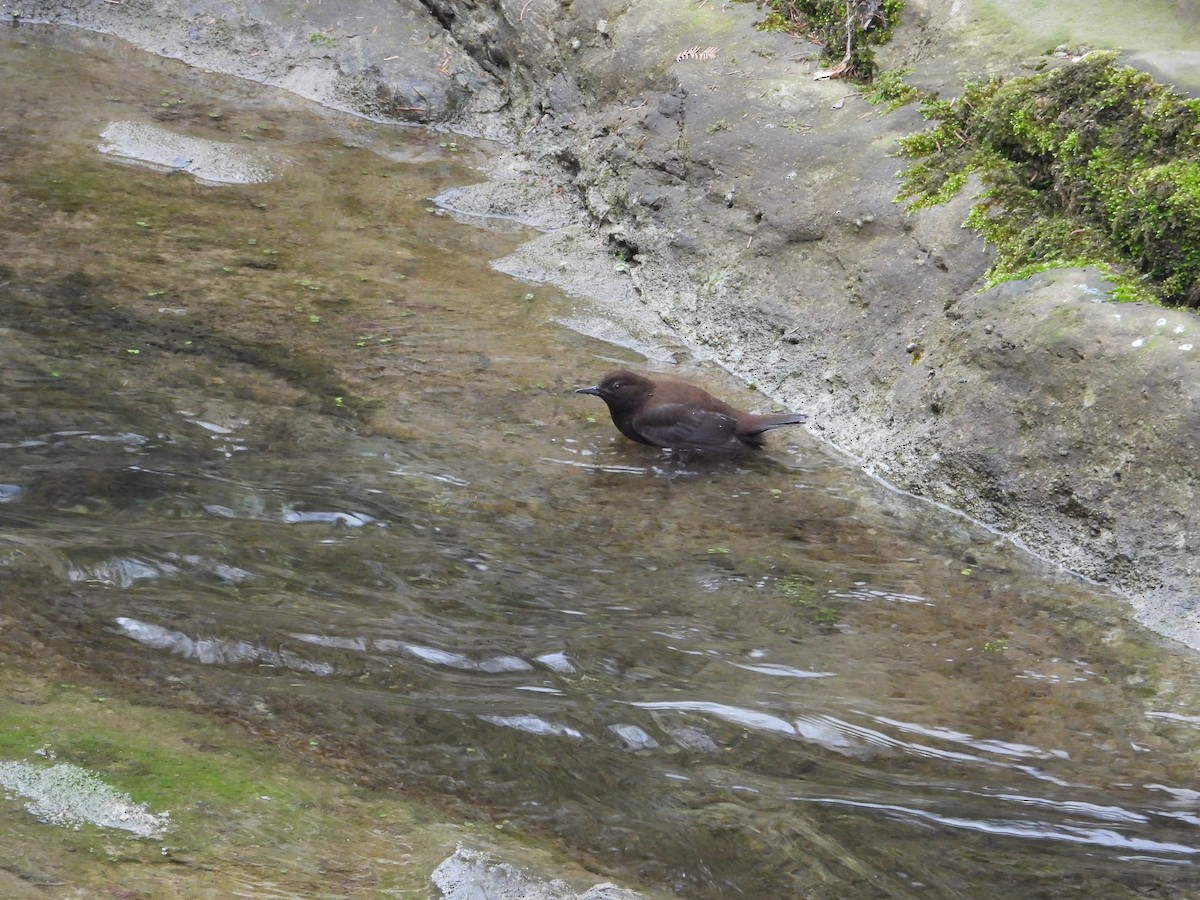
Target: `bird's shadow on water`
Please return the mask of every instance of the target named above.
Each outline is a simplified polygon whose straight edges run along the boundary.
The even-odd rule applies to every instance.
[[[797,452],[762,450],[667,450],[628,443],[594,451],[591,455],[572,459],[545,457],[547,462],[581,468],[609,474],[659,478],[671,481],[694,479],[708,479],[776,474],[785,470],[797,470],[806,468],[803,456]]]
[[[775,454],[765,451],[738,451],[660,450],[648,467],[649,472],[658,477],[673,479],[737,477],[777,473],[782,469],[790,469],[799,467],[799,459],[782,453]]]

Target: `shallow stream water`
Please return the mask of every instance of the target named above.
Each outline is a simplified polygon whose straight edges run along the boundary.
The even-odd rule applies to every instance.
[[[802,429],[773,432],[768,452],[738,457],[675,457],[619,439],[596,399],[571,393],[617,365],[663,367],[560,326],[583,302],[497,274],[490,265],[530,235],[466,227],[439,213],[427,198],[472,180],[487,148],[430,132],[370,124],[85,35],[22,27],[0,35],[0,604],[41,640],[143,695],[206,707],[284,741],[321,748],[383,791],[413,791],[479,811],[504,827],[551,837],[603,870],[694,897],[1183,895],[1193,888],[1200,851],[1200,683],[1195,656],[1140,629],[1111,595],[1037,561],[979,526],[886,489]],[[686,361],[676,371],[749,408],[770,405],[712,368]],[[172,148],[150,168],[120,156],[140,140]]]

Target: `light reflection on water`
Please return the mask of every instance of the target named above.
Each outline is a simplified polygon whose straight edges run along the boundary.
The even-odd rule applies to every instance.
[[[292,163],[278,185],[203,186],[94,159],[106,105],[83,91],[46,133],[22,133],[5,182],[15,201],[3,232],[0,348],[10,362],[0,417],[0,558],[9,608],[119,680],[171,685],[261,729],[336,746],[383,789],[402,785],[465,799],[523,827],[554,833],[593,858],[695,896],[844,896],[848,893],[1028,896],[1033,888],[1121,895],[1147,885],[1179,890],[1200,843],[1200,796],[1194,790],[1200,715],[1193,659],[1143,634],[1106,595],[1034,561],[971,524],[885,491],[801,432],[775,439],[768,453],[741,457],[671,456],[615,439],[603,411],[570,389],[592,383],[619,350],[562,328],[575,302],[543,290],[533,299],[486,264],[513,247],[514,236],[472,230],[427,212],[425,198],[472,175],[431,136],[274,107],[270,92],[230,95],[226,83],[160,63],[123,74],[100,43],[80,57],[65,38],[31,33],[2,39],[4,109],[21,110],[86,65],[104,91],[154,99],[122,102],[121,120],[153,115],[158,81],[266,136]],[[283,250],[269,265],[213,252],[247,216]],[[122,216],[139,205],[169,204],[179,232],[151,237]],[[168,266],[187,282],[169,302],[145,295]],[[221,120],[202,115],[169,123],[207,138]],[[687,372],[729,395],[738,389],[709,369]],[[27,39],[48,70],[37,75]]]

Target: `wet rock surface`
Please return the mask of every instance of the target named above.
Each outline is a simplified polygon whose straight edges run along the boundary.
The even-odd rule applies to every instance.
[[[118,34],[144,49],[295,90],[304,96],[371,116],[446,126],[511,142],[488,183],[457,199],[458,212],[511,216],[559,229],[564,208],[576,211],[570,240],[552,242],[549,259],[578,247],[580,256],[538,269],[544,276],[613,297],[664,323],[699,355],[711,357],[789,407],[807,410],[814,430],[897,487],[943,502],[1011,535],[1031,550],[1127,594],[1146,623],[1199,648],[1196,465],[1200,422],[1194,314],[1108,302],[1106,285],[1095,271],[1062,271],[979,293],[989,254],[978,238],[962,228],[967,200],[909,216],[896,204],[896,138],[923,126],[912,106],[885,115],[846,83],[814,80],[818,49],[786,36],[757,32],[752,5],[667,6],[650,2],[500,2],[495,4],[355,2],[297,7],[285,3],[107,4],[31,1],[0,5],[4,17],[72,25]],[[904,24],[880,60],[885,68],[912,67],[911,83],[952,92],[963,79],[1019,70],[1031,51],[1019,41],[1000,41],[982,25],[987,4],[909,3]],[[573,260],[594,259],[598,251],[621,263],[604,279],[578,279]]]
[[[238,0],[234,2],[164,3],[134,0],[117,4],[74,0],[47,2],[7,2],[0,10],[5,19],[72,26],[120,36],[140,48],[208,70],[233,74],[285,89],[334,108],[353,111],[372,118],[429,124],[471,120],[486,130],[490,114],[505,105],[493,79],[458,48],[433,13],[420,3],[368,0],[323,4],[297,4],[272,0]]]

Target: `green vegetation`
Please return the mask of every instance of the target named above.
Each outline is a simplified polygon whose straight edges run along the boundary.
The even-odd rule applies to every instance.
[[[824,595],[813,585],[798,575],[788,574],[779,577],[776,583],[776,590],[784,596],[787,602],[797,615],[797,619],[806,619],[812,624],[825,628],[836,624],[840,618],[837,611],[823,603]],[[785,632],[777,628],[780,634]]]
[[[229,897],[278,895],[284,882],[289,896],[379,897],[428,895],[429,873],[475,825],[471,821],[457,822],[432,807],[359,787],[320,762],[328,757],[321,751],[276,750],[212,718],[162,706],[142,704],[104,690],[89,679],[62,681],[75,665],[39,657],[21,660],[6,643],[0,669],[0,694],[13,702],[0,705],[0,761],[47,769],[64,764],[75,766],[158,815],[169,814],[168,831],[160,838],[140,838],[120,830],[87,823],[93,797],[60,787],[51,795],[54,810],[67,812],[58,825],[27,809],[25,796],[5,791],[4,867],[0,872],[0,892],[5,896]]]
[[[757,26],[762,30],[782,31],[801,36],[818,44],[823,48],[822,63],[831,67],[830,76],[870,82],[875,74],[874,47],[888,42],[904,8],[904,0],[758,0],[758,5],[767,10],[766,18]]]
[[[271,782],[268,768],[255,768],[255,756],[266,757],[266,752],[241,748],[247,763],[243,771],[236,771],[225,754],[204,756],[166,747],[153,738],[141,738],[115,723],[109,728],[99,722],[110,718],[96,711],[88,716],[89,726],[83,730],[69,720],[43,722],[33,719],[27,711],[17,707],[0,715],[4,738],[0,739],[0,758],[26,758],[37,755],[39,748],[59,761],[67,761],[93,771],[106,781],[137,794],[137,798],[156,807],[171,807],[177,818],[184,815],[178,811],[201,800],[211,803],[248,804],[264,794],[280,795],[280,784]],[[51,691],[52,703],[68,705],[74,685],[64,684],[59,691]],[[92,698],[93,702],[107,698]]]
[[[777,589],[786,596],[796,598],[804,597],[804,602],[809,603],[813,602],[811,594],[811,587],[804,582],[798,575],[786,575],[779,578],[777,584]]]
[[[870,85],[866,86],[863,91],[863,98],[873,105],[884,105],[889,112],[916,100],[921,96],[921,92],[915,87],[903,81],[906,75],[911,74],[911,69],[900,71],[889,71],[877,73]]]
[[[1200,307],[1200,101],[1184,99],[1145,73],[1115,64],[1115,53],[1095,53],[1045,74],[969,85],[958,100],[928,99],[922,104],[926,118],[938,122],[932,129],[901,139],[901,154],[911,160],[903,176],[899,199],[912,199],[911,210],[943,202],[956,195],[971,174],[977,175],[985,188],[966,221],[997,249],[998,258],[989,276],[990,284],[1053,267],[1098,264],[1116,280],[1118,298],[1157,299],[1166,305]]]

